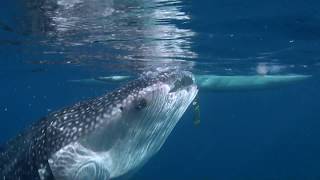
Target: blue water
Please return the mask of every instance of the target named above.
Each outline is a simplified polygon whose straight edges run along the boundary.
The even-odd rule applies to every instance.
[[[223,1],[205,0],[201,1],[175,0],[170,1],[160,0],[126,0],[112,1],[90,0],[59,0],[55,1],[37,0],[14,0],[1,3],[0,9],[0,115],[1,119],[0,134],[0,142],[4,142],[30,124],[51,112],[85,99],[101,95],[123,84],[123,82],[107,84],[72,83],[69,81],[111,75],[135,75],[158,67],[167,66],[186,69],[198,74],[241,75],[269,74],[273,75],[296,74],[312,75],[311,79],[286,86],[256,91],[212,92],[200,92],[201,123],[198,127],[193,124],[193,112],[191,108],[186,112],[158,154],[133,176],[134,180],[198,179],[320,179],[319,163],[320,159],[320,116],[319,112],[320,102],[320,70],[320,10],[320,2],[315,0],[291,0],[249,1],[231,0]]]

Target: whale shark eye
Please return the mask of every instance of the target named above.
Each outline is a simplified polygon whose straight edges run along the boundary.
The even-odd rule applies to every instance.
[[[140,99],[139,99],[136,104],[135,107],[136,110],[141,110],[147,106],[147,100],[144,98]]]

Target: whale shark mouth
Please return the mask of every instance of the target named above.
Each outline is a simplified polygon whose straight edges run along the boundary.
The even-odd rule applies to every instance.
[[[49,159],[49,164],[53,174],[56,179],[65,179],[85,177],[100,177],[102,173],[107,179],[118,177],[137,170],[141,166],[160,149],[171,132],[195,97],[198,91],[193,75],[189,72],[183,71],[174,71],[172,72],[152,72],[146,73],[141,77],[134,81],[115,91],[97,99],[104,100],[103,103],[96,103],[91,104],[91,108],[100,109],[91,119],[95,122],[94,129],[87,133],[80,135],[80,138],[69,143],[55,152]],[[78,129],[75,123],[71,129]]]

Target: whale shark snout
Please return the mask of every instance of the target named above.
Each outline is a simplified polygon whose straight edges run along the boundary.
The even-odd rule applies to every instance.
[[[139,168],[160,149],[171,132],[195,97],[198,91],[193,75],[189,72],[182,71],[150,72],[114,91],[103,96],[79,103],[52,113],[35,124],[13,140],[8,142],[6,149],[0,156],[0,177],[6,177],[6,179],[35,179],[48,180],[53,178],[61,180],[78,179],[93,179],[97,180],[118,178],[134,172]]]

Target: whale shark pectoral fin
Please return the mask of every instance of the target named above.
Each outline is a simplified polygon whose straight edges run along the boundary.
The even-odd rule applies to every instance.
[[[109,180],[110,176],[110,174],[108,170],[100,163],[94,161],[90,161],[80,166],[75,173],[74,177],[71,179],[76,180],[89,180],[87,179],[94,180]]]
[[[107,167],[107,162],[94,152],[84,147],[80,144],[76,142],[77,143],[72,143],[64,147],[55,153],[49,158],[48,162],[52,173],[55,179],[60,180],[89,180],[87,179],[94,180],[109,180],[110,176],[110,173]]]
[[[90,160],[90,161],[80,163],[82,164],[72,165],[68,165],[67,167],[63,167],[61,166],[57,168],[55,168],[53,172],[54,178],[61,180],[109,180],[110,178],[110,173],[106,167],[105,168],[104,164],[99,162]]]

